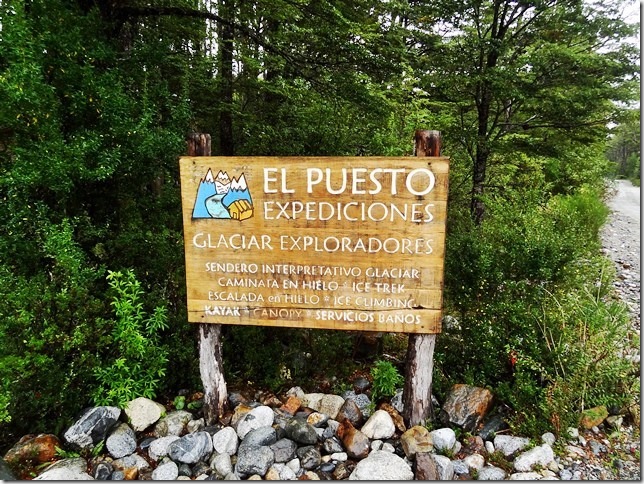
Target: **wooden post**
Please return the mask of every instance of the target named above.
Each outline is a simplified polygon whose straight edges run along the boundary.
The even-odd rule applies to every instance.
[[[406,359],[405,384],[403,394],[403,402],[404,408],[403,417],[409,426],[422,425],[429,419],[434,418],[431,396],[431,391],[433,367],[433,357],[436,338],[436,334],[410,334]],[[441,144],[440,132],[429,130],[417,130],[415,134],[415,142],[414,153],[416,157],[440,156]]]
[[[207,425],[213,424],[223,415],[227,400],[227,388],[223,372],[223,365],[221,345],[221,324],[198,324],[199,330],[199,361],[200,373],[204,390],[204,417]],[[188,137],[187,143],[188,156],[211,156],[211,135],[192,132]]]

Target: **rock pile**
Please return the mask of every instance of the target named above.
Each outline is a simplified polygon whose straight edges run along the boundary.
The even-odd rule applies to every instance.
[[[350,391],[342,395],[307,393],[294,386],[281,400],[271,395],[259,395],[256,399],[246,400],[238,394],[231,394],[229,400],[234,408],[221,423],[207,427],[199,411],[173,410],[167,412],[163,406],[149,399],[139,398],[128,403],[124,410],[114,407],[89,408],[63,435],[62,442],[53,435],[26,436],[7,453],[5,459],[22,478],[30,477],[40,480],[330,480],[483,480],[615,478],[609,469],[588,467],[594,458],[613,450],[609,441],[595,437],[596,425],[587,438],[574,429],[563,456],[555,456],[555,435],[545,434],[539,442],[506,434],[502,428],[486,426],[476,437],[467,432],[460,441],[452,428],[444,427],[431,431],[422,426],[406,428],[400,413],[400,394],[389,403],[383,403],[374,412],[368,396]],[[442,421],[478,422],[484,417],[486,390],[462,385],[455,387],[441,410]],[[634,464],[628,459],[621,461],[621,469],[628,468]],[[66,448],[63,458],[55,448]]]

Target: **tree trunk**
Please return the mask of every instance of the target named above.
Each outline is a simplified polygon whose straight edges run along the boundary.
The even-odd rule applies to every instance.
[[[221,325],[215,324],[199,324],[199,359],[200,373],[204,390],[204,417],[207,425],[213,424],[222,416],[226,408],[227,396],[227,388],[223,371],[223,363],[221,345]],[[191,133],[188,138],[188,156],[211,156],[211,138],[209,134]]]
[[[219,61],[220,94],[219,137],[220,154],[227,156],[234,155],[233,123],[233,95],[234,31],[231,23],[219,23],[219,46],[220,50]],[[222,18],[232,22],[234,14],[234,0],[219,0],[219,13]]]
[[[434,420],[431,393],[433,366],[433,357],[436,338],[436,334],[411,334],[409,337],[406,361],[405,382],[403,393],[403,403],[404,407],[403,416],[409,426],[422,425],[429,419]],[[441,144],[440,132],[427,130],[416,130],[414,154],[419,157],[434,156],[440,156]]]

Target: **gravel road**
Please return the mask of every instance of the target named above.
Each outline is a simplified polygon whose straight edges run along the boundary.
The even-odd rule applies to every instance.
[[[607,201],[611,214],[608,221],[603,228],[602,237],[604,252],[616,264],[617,276],[615,283],[615,287],[622,300],[627,304],[633,317],[633,328],[639,331],[641,322],[640,311],[641,294],[640,289],[641,220],[640,211],[640,188],[632,185],[630,181],[624,180],[617,180],[612,184],[610,197]]]

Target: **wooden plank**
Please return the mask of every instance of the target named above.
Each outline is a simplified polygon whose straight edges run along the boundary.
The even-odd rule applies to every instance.
[[[435,333],[440,331],[440,318],[435,316],[442,306],[446,206],[449,164],[447,158],[396,158],[184,157],[180,160],[189,321],[218,323],[417,333]],[[286,318],[259,316],[263,307],[294,311]]]

